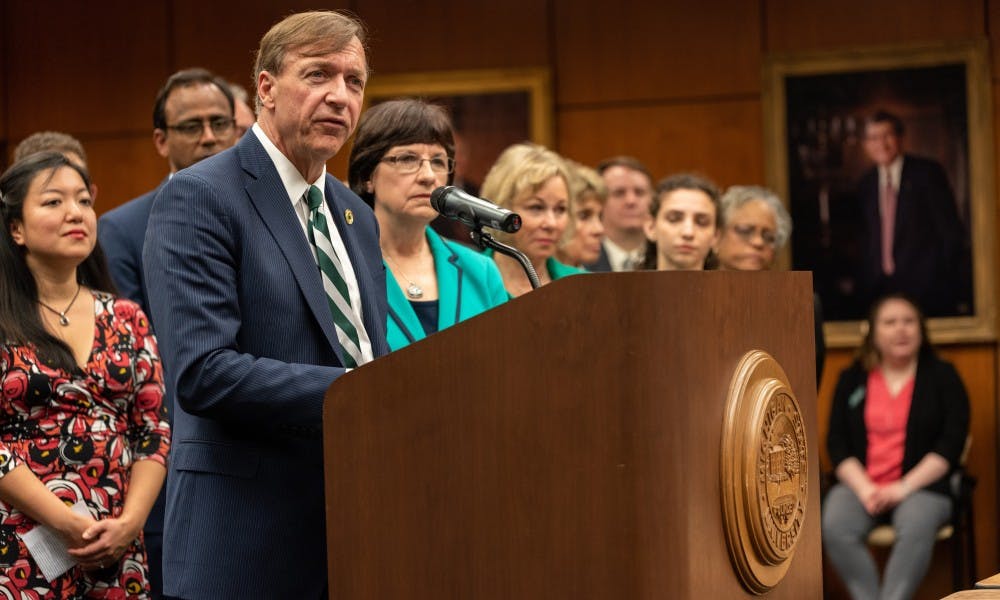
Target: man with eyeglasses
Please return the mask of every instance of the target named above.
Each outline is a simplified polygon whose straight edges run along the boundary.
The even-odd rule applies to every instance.
[[[173,174],[229,147],[235,142],[234,99],[227,84],[205,69],[193,68],[177,72],[169,78],[156,97],[153,113],[153,141],[158,153],[169,161],[170,174],[157,188],[103,215],[98,224],[99,241],[108,261],[111,274],[120,294],[139,303],[146,314],[152,318],[145,288],[145,279],[142,267],[142,254],[149,215],[156,195]],[[160,598],[162,588],[162,547],[165,489],[164,485],[143,529],[149,562],[149,576],[153,598]],[[163,406],[169,411],[172,404],[173,387],[168,385]]]
[[[153,119],[154,128],[153,140],[158,153],[168,160],[172,173],[188,167],[233,145],[235,141],[235,101],[228,83],[205,70],[196,68],[180,71],[169,78],[157,98],[154,106]]]
[[[121,294],[139,303],[148,316],[149,311],[141,265],[143,244],[149,215],[155,196],[173,174],[233,145],[236,139],[234,115],[234,98],[227,83],[205,69],[193,68],[180,71],[170,76],[157,95],[153,111],[153,141],[158,153],[167,160],[171,173],[155,189],[103,215],[99,221],[98,230],[100,243],[107,257],[111,273]]]

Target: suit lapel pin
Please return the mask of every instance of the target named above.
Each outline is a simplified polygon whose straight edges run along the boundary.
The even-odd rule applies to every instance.
[[[346,223],[349,225],[353,224],[354,220],[354,216],[352,211],[349,209],[345,209],[344,215],[345,217]]]

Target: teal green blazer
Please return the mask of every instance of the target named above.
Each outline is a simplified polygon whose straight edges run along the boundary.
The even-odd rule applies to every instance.
[[[494,262],[475,251],[454,242],[443,239],[428,226],[426,234],[434,260],[439,292],[438,330],[444,329],[505,302],[508,298],[500,273]],[[388,270],[386,281],[388,301],[387,328],[387,340],[392,351],[397,350],[423,338],[427,335],[404,292]]]
[[[568,276],[580,274],[586,274],[590,272],[588,271],[562,263],[555,258],[549,257],[546,262],[546,267],[549,273],[550,279],[554,281]]]

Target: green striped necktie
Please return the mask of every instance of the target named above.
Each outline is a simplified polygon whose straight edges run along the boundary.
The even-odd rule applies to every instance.
[[[310,210],[308,231],[309,241],[314,247],[324,289],[333,318],[338,339],[345,352],[345,366],[353,368],[364,362],[361,348],[358,327],[357,318],[351,304],[350,296],[342,265],[333,247],[326,218],[320,208],[323,203],[323,192],[314,185],[309,187],[307,194],[308,205]]]

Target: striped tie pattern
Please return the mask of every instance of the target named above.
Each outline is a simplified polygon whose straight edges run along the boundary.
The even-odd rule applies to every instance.
[[[308,232],[309,240],[315,251],[324,289],[333,318],[338,339],[346,354],[344,357],[347,367],[354,368],[363,362],[358,330],[355,321],[348,288],[341,263],[333,247],[326,218],[320,209],[323,203],[323,193],[315,186],[310,186],[306,196],[310,211]]]

